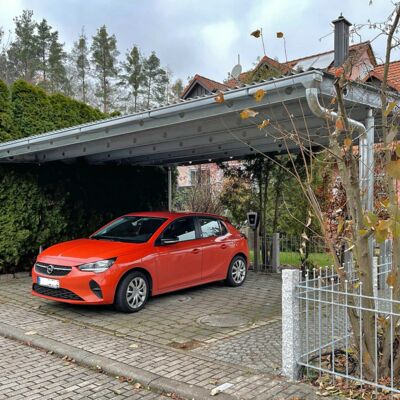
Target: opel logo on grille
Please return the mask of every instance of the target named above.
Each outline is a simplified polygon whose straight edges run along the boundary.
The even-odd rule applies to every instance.
[[[52,265],[48,265],[47,268],[47,272],[50,276],[52,274],[54,270],[54,266]]]

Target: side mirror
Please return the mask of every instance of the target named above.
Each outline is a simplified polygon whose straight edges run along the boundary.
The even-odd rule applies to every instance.
[[[160,242],[163,246],[164,245],[174,244],[179,242],[179,238],[177,237],[170,237],[168,238],[162,238]]]

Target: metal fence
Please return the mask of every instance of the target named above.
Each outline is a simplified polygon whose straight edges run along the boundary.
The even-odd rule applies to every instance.
[[[306,271],[305,275],[293,270],[284,271],[283,280],[283,295],[283,369],[285,374],[293,378],[298,374],[300,367],[306,374],[317,375],[328,374],[334,379],[340,377],[357,382],[361,385],[371,385],[375,390],[388,391],[392,393],[400,393],[399,378],[394,376],[393,360],[396,351],[400,351],[399,337],[395,338],[399,328],[398,323],[400,315],[400,301],[393,299],[393,289],[386,282],[392,266],[390,243],[385,243],[386,249],[382,247],[380,257],[374,259],[374,296],[367,296],[363,291],[363,286],[354,271],[348,274],[348,280],[340,284],[338,276],[331,267],[322,268]],[[384,379],[378,376],[377,362],[372,380],[370,371],[367,375],[364,365],[359,360],[363,360],[363,324],[368,315],[373,321],[374,348],[372,354],[375,360],[379,359],[382,336],[379,325],[383,320],[391,334],[390,363],[390,375]],[[358,326],[351,325],[349,318],[349,310],[354,310]],[[353,350],[357,348],[361,349],[359,354]]]

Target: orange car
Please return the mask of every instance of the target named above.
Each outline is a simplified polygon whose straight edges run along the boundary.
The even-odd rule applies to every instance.
[[[143,308],[150,295],[156,295],[210,282],[224,280],[231,286],[241,286],[245,280],[248,267],[248,248],[246,238],[231,225],[225,218],[214,215],[193,213],[149,212],[143,212],[135,214],[128,214],[111,222],[87,238],[69,241],[52,246],[40,253],[32,271],[32,294],[45,298],[69,303],[86,304],[114,304],[117,310],[124,312],[136,312]]]

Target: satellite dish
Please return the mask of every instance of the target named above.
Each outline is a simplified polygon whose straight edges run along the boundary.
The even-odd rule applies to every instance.
[[[238,64],[234,66],[232,70],[231,75],[234,79],[238,80],[239,77],[242,71],[242,67],[240,63],[240,55],[238,55]]]

